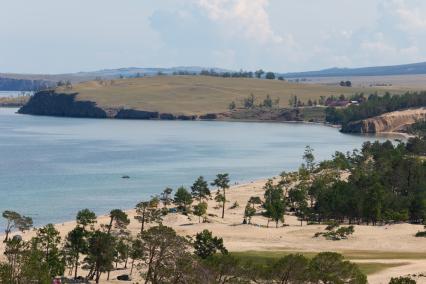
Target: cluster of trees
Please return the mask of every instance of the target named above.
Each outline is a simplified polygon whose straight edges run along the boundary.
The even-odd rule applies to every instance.
[[[257,103],[259,99],[255,96],[256,95],[251,94],[247,97],[242,99],[240,105],[241,103],[241,107],[245,109],[264,108],[272,109],[273,108],[279,108],[280,98],[272,99],[270,95],[268,94],[258,103]],[[237,108],[237,105],[235,101],[232,101],[229,105],[229,110],[233,110]]]
[[[295,214],[301,222],[314,223],[332,222],[328,232],[317,234],[333,240],[342,239],[353,233],[353,227],[339,227],[339,223],[377,225],[378,224],[401,222],[426,223],[426,161],[418,156],[419,144],[425,145],[425,140],[421,138],[413,138],[406,143],[400,142],[395,145],[391,141],[382,142],[366,142],[360,151],[345,154],[337,151],[332,159],[316,164],[312,148],[307,147],[304,156],[304,162],[297,173],[281,173],[281,179],[276,182],[269,180],[265,186],[264,198],[254,197],[250,198],[244,212],[244,223],[251,223],[253,216],[260,215],[275,223],[277,227],[279,222],[284,223],[284,214]],[[346,172],[349,176],[347,180],[341,178],[342,172]],[[421,154],[426,153],[426,149],[422,148]]]
[[[213,69],[209,69],[211,70],[202,70],[199,75],[208,76],[218,77],[229,78],[259,78],[257,79],[263,78],[271,80],[276,80],[274,79],[283,80],[285,79],[281,76],[277,77],[275,73],[273,72],[265,72],[264,70],[260,69],[254,72],[250,71],[245,71],[241,70],[237,72],[218,72]]]
[[[62,80],[58,81],[56,85],[58,86],[56,87],[66,87],[68,89],[72,89],[72,84],[70,80]]]
[[[331,107],[326,109],[326,121],[335,124],[341,124],[344,126],[350,122],[368,118],[380,115],[384,113],[412,107],[422,107],[426,106],[426,92],[408,92],[402,95],[392,95],[387,92],[384,96],[380,96],[377,94],[372,94],[367,97],[369,98],[358,105],[352,105],[346,108],[337,108]]]
[[[137,270],[146,283],[319,283],[367,283],[365,275],[359,270],[358,266],[345,260],[340,254],[328,252],[321,253],[310,260],[299,254],[293,254],[261,265],[234,256],[228,253],[221,238],[215,237],[208,229],[196,234],[194,238],[178,236],[172,228],[161,225],[151,227],[134,237],[123,233],[129,223],[126,214],[118,210],[112,210],[110,214],[110,223],[101,225],[99,229],[95,229],[96,217],[93,212],[86,209],[77,213],[77,226],[62,240],[54,226],[50,224],[37,230],[37,235],[28,242],[16,237],[6,242],[6,261],[0,262],[0,283],[51,283],[53,278],[64,275],[67,269],[73,272],[74,278],[78,279],[78,267],[82,268],[87,276],[83,279],[94,279],[97,284],[102,273],[108,273],[120,264],[125,268],[131,263],[130,274]]]
[[[345,87],[352,87],[352,82],[350,81],[341,81],[339,84],[340,86]]]
[[[426,137],[426,118],[425,120],[421,120],[416,122],[417,123],[412,124],[408,130],[408,132],[413,134],[417,136],[424,137]]]
[[[301,198],[310,200],[309,206],[301,205],[294,208],[302,217],[307,216],[309,221],[313,222],[336,221],[340,222],[372,224],[398,222],[424,223],[426,219],[426,162],[418,157],[412,150],[413,138],[406,143],[401,142],[395,145],[389,141],[381,143],[377,141],[373,143],[369,142],[364,143],[362,150],[345,154],[337,152],[332,160],[320,163],[315,170],[316,174],[312,175],[309,169],[303,166],[299,172],[302,181],[294,188],[303,193]],[[342,180],[339,173],[343,170],[349,173],[349,180]],[[425,141],[418,138],[416,140]]]

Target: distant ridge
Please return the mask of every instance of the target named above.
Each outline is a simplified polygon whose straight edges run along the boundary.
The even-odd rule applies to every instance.
[[[227,69],[212,67],[189,66],[179,66],[167,68],[144,68],[134,67],[107,69],[93,71],[58,74],[27,74],[5,73],[0,73],[0,90],[38,90],[42,86],[55,86],[58,81],[69,81],[72,83],[78,83],[86,81],[94,80],[98,78],[109,80],[122,77],[129,78],[148,76],[154,76],[158,74],[167,75],[184,72],[187,74],[198,74],[204,70],[212,70],[217,73],[232,72],[236,71]],[[326,77],[346,77],[369,76],[409,75],[426,74],[426,61],[421,63],[387,66],[366,67],[360,68],[332,68],[316,71],[297,72],[281,73],[277,72],[276,74],[287,79],[303,78]]]
[[[426,74],[426,62],[422,62],[420,63],[406,64],[402,65],[382,66],[373,67],[351,68],[333,68],[316,71],[299,72],[285,73],[281,74],[286,78],[298,78],[321,77],[333,77],[356,76],[375,76],[398,75],[405,75]]]

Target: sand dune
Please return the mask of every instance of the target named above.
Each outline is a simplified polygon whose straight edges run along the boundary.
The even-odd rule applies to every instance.
[[[272,222],[270,228],[266,228],[267,221],[264,217],[256,216],[252,219],[253,225],[242,225],[244,207],[250,196],[260,196],[264,193],[262,188],[267,180],[260,180],[249,183],[234,186],[228,190],[228,202],[224,220],[218,217],[209,217],[209,223],[198,223],[198,217],[193,216],[189,218],[178,214],[169,214],[164,221],[164,225],[172,227],[181,235],[193,235],[204,229],[209,229],[216,235],[223,237],[226,247],[231,251],[296,251],[307,252],[336,251],[351,255],[364,255],[369,260],[355,260],[358,261],[384,263],[388,262],[401,263],[406,263],[406,265],[390,268],[369,276],[369,283],[387,283],[390,277],[409,274],[426,273],[426,259],[419,259],[418,255],[412,259],[405,257],[398,258],[398,255],[426,253],[426,238],[417,238],[413,235],[424,227],[419,225],[402,224],[382,226],[355,226],[355,234],[348,239],[340,241],[329,241],[322,238],[313,238],[314,233],[324,230],[325,225],[301,225],[295,216],[286,216],[285,223],[289,226],[275,228]],[[135,210],[127,210],[131,221],[129,228],[135,236],[139,231],[141,227],[134,218]],[[63,236],[76,225],[74,221],[55,225]],[[217,204],[212,199],[209,203],[208,213],[220,216],[220,210],[212,208]],[[98,224],[108,224],[108,216],[99,216]],[[110,274],[112,279],[126,271],[116,271]],[[28,239],[35,235],[34,231],[24,234],[23,238]],[[234,209],[228,209],[234,202],[238,202],[239,207]],[[426,283],[425,278],[420,278],[417,283]],[[390,259],[389,253],[394,254],[394,259]],[[0,244],[0,250],[4,249],[3,244]],[[387,255],[386,259],[380,256]],[[110,281],[105,283],[115,283]]]

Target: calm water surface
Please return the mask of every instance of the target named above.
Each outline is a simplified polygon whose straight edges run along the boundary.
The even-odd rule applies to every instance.
[[[309,145],[315,149],[315,155],[318,160],[329,158],[336,150],[345,151],[360,147],[364,141],[376,138],[341,134],[335,129],[323,126],[299,124],[181,121],[146,121],[87,119],[42,117],[15,114],[16,109],[0,108],[0,210],[12,209],[33,217],[37,225],[49,222],[60,222],[74,218],[76,211],[87,207],[98,213],[105,213],[114,208],[131,208],[139,201],[158,193],[166,187],[189,186],[198,175],[203,175],[210,180],[219,172],[228,172],[233,181],[247,181],[275,175],[284,170],[294,170],[299,166],[305,145]],[[121,179],[122,175],[129,175],[131,179]]]
[[[5,97],[14,97],[27,95],[31,95],[34,93],[30,91],[0,91],[0,98]]]

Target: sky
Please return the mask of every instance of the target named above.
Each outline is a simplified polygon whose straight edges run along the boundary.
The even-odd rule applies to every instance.
[[[125,67],[157,67],[190,66],[218,67],[236,70],[253,70],[261,68],[268,71],[285,72],[314,70],[335,67],[357,67],[400,64],[426,61],[426,1],[422,0],[215,0],[10,0],[0,0],[0,72],[29,73],[63,73]]]

